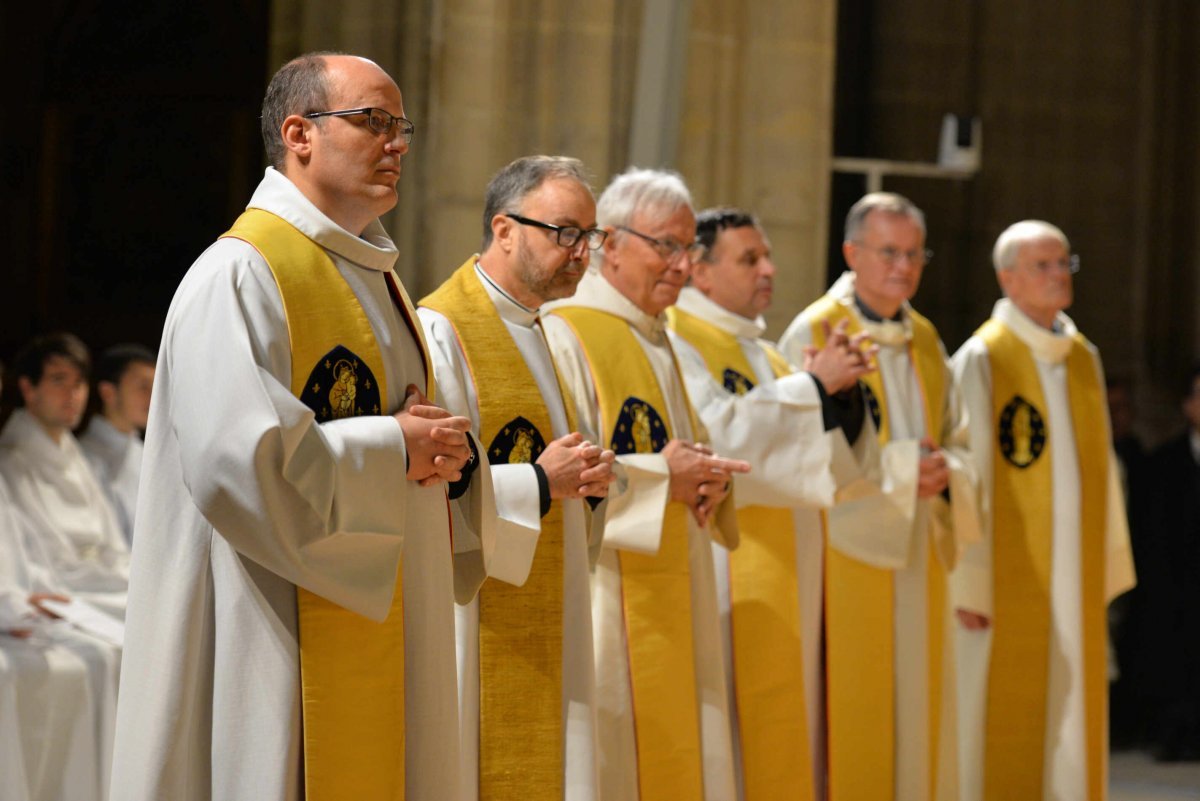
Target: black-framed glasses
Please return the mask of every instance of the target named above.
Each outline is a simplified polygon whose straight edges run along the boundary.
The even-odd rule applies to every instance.
[[[881,260],[890,265],[895,265],[903,259],[915,266],[924,266],[932,260],[934,252],[929,249],[902,251],[893,247],[886,247],[880,248],[872,247],[860,242],[855,242],[857,246],[865,250],[872,251],[878,254]]]
[[[505,216],[523,225],[541,228],[555,232],[557,245],[568,249],[576,247],[580,240],[586,240],[587,248],[591,250],[597,250],[602,246],[608,235],[606,231],[597,228],[583,229],[577,226],[558,226],[529,218],[513,213],[505,213]]]
[[[617,228],[640,238],[645,241],[668,263],[675,263],[686,254],[690,262],[694,263],[700,260],[706,251],[705,246],[699,242],[695,242],[685,245],[670,239],[658,239],[624,225],[618,225]]]
[[[403,117],[397,117],[382,109],[371,107],[342,110],[311,112],[303,115],[305,119],[314,119],[327,116],[342,117],[361,115],[366,115],[368,127],[375,133],[387,136],[391,134],[393,126],[397,126],[406,145],[411,143],[415,128],[414,124],[409,120]]]

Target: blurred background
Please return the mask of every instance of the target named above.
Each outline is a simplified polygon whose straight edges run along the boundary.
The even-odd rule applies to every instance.
[[[309,49],[340,49],[371,57],[396,76],[417,134],[406,162],[398,208],[385,220],[401,251],[398,270],[415,298],[427,293],[479,246],[482,192],[493,171],[517,156],[538,152],[575,155],[591,169],[597,191],[628,165],[673,167],[685,175],[699,207],[732,203],[758,212],[772,241],[781,273],[769,320],[773,337],[841,271],[841,228],[846,208],[866,190],[864,175],[834,171],[834,158],[852,157],[935,164],[945,114],[979,119],[976,173],[882,177],[882,186],[909,196],[927,213],[932,259],[914,304],[937,324],[951,353],[986,317],[998,293],[988,255],[998,232],[1019,218],[1040,217],[1062,226],[1082,260],[1072,317],[1100,347],[1109,374],[1128,380],[1137,403],[1136,425],[1150,445],[1174,431],[1180,386],[1200,348],[1198,262],[1197,31],[1200,5],[1188,0],[908,0],[902,4],[883,0],[345,0],[215,0],[193,4],[52,0],[39,4],[2,4],[0,27],[9,92],[0,115],[0,184],[7,249],[0,305],[0,358],[7,360],[33,333],[71,329],[96,350],[129,339],[155,347],[174,288],[192,261],[240,212],[264,169],[257,117],[265,82],[283,61]]]

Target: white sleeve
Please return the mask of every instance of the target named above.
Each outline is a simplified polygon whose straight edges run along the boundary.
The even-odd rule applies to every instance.
[[[951,359],[951,369],[967,416],[967,445],[965,458],[970,464],[977,482],[978,540],[966,546],[951,577],[951,587],[955,606],[990,617],[993,612],[993,534],[992,501],[994,442],[990,364],[986,347],[978,337],[970,337]]]
[[[655,554],[658,550],[669,493],[670,477],[666,459],[661,453],[651,454],[626,454],[617,456],[617,479],[610,485],[604,521],[602,547]],[[582,347],[567,323],[552,314],[543,318],[543,328],[559,374],[576,402],[579,430],[589,441],[606,444],[610,438],[599,430],[599,409],[595,389]]]

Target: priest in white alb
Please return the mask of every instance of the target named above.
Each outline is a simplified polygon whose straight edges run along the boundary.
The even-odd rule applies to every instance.
[[[822,297],[797,316],[780,340],[780,348],[791,360],[801,359],[806,346],[823,343],[828,325],[847,319],[851,335],[865,330],[877,350],[877,371],[863,377],[867,403],[881,445],[882,494],[837,504],[828,514],[826,560],[826,626],[829,799],[896,799],[900,801],[952,801],[957,795],[953,626],[947,578],[963,545],[978,538],[975,477],[965,456],[966,422],[947,364],[944,347],[933,324],[910,306],[927,260],[924,214],[908,200],[892,193],[871,193],[859,200],[847,214],[842,252],[849,268]],[[822,526],[814,514],[808,525]]]
[[[821,531],[796,525],[797,510],[832,507],[840,478],[849,485],[859,478],[858,457],[878,454],[876,447],[856,456],[848,444],[860,440],[865,407],[856,380],[867,372],[871,353],[840,333],[805,362],[807,372],[798,371],[762,336],[766,327],[761,315],[770,305],[776,269],[768,240],[754,215],[734,208],[713,208],[697,214],[697,240],[705,249],[676,305],[667,310],[672,337],[691,399],[717,450],[748,461],[755,469],[735,478],[740,537],[736,551],[713,545],[727,663],[732,666],[732,698],[739,769],[739,797],[751,801],[782,798],[811,799],[824,798],[824,676],[822,654],[823,539]],[[872,435],[861,437],[864,446],[872,446]]]
[[[590,252],[604,241],[605,233],[595,227],[595,203],[581,162],[566,157],[532,156],[518,159],[500,170],[488,184],[483,215],[483,241],[480,254],[471,256],[443,285],[421,301],[420,309],[442,402],[452,412],[469,417],[490,463],[498,517],[493,557],[487,565],[469,555],[478,545],[456,541],[457,559],[491,576],[471,603],[456,607],[463,765],[462,799],[511,798],[580,801],[599,800],[596,745],[595,688],[589,584],[589,527],[594,517],[588,504],[601,501],[612,478],[613,452],[587,442],[576,430],[574,403],[563,394],[537,312],[546,301],[570,296],[587,268]]]
[[[715,801],[736,796],[725,666],[722,655],[710,536],[736,546],[736,523],[725,500],[733,473],[750,470],[745,462],[719,457],[703,444],[705,433],[691,406],[667,334],[664,310],[674,303],[698,252],[690,194],[677,173],[632,169],[614,178],[599,200],[596,219],[607,235],[597,256],[601,267],[589,269],[572,298],[552,304],[543,324],[563,382],[579,408],[579,430],[589,439],[615,451],[622,474],[610,489],[603,536],[592,585],[599,711],[600,788],[604,799]]]
[[[402,162],[414,133],[395,81],[375,63],[350,55],[306,54],[284,65],[270,81],[263,106],[262,133],[271,166],[235,225],[191,266],[174,297],[163,331],[148,428],[137,519],[112,786],[117,798],[149,801],[455,798],[459,774],[450,514],[482,535],[490,478],[483,463],[460,500],[447,502],[447,485],[468,470],[470,421],[440,409],[419,320],[392,268],[398,252],[377,218],[395,205]]]
[[[953,369],[969,411],[971,451],[983,486],[985,538],[967,550],[952,582],[959,621],[963,801],[1012,798],[1065,801],[1106,798],[1108,741],[1107,604],[1135,584],[1127,521],[1111,439],[1104,378],[1098,352],[1064,313],[1073,301],[1073,276],[1079,265],[1062,230],[1041,220],[1025,220],[1008,227],[994,243],[993,263],[1004,298],[997,302],[990,317],[953,357]]]

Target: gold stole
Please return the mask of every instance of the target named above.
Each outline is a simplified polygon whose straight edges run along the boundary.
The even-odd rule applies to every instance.
[[[641,801],[699,801],[703,796],[702,754],[696,686],[691,601],[687,507],[681,502],[669,501],[665,512],[660,550],[654,555],[619,551],[629,668],[635,724],[639,794]],[[577,306],[553,311],[571,327],[585,352],[600,406],[600,429],[608,447],[615,449],[616,424],[626,400],[633,396],[662,411],[667,440],[671,437],[664,395],[651,365],[625,320],[602,311]]]
[[[741,747],[745,801],[791,798],[812,801],[814,792],[809,732],[807,722],[794,517],[790,508],[751,506],[737,510],[741,544],[729,554],[733,674]],[[756,376],[736,336],[699,317],[674,307],[666,310],[672,328],[699,351],[717,383],[723,383],[728,368],[751,380]],[[784,357],[769,347],[764,349],[776,379],[792,372]],[[746,385],[738,381],[739,394],[746,392]]]
[[[986,725],[985,790],[986,799],[1042,797],[1051,613],[1053,506],[1052,454],[1044,426],[1029,418],[1046,412],[1046,402],[1035,363],[1028,347],[1002,323],[990,319],[976,332],[987,346],[992,379],[992,405],[995,424],[993,502],[993,637],[989,675]],[[1069,399],[1080,475],[1082,603],[1085,711],[1087,725],[1088,799],[1105,798],[1105,747],[1107,703],[1105,569],[1108,449],[1104,432],[1094,428],[1106,415],[1106,400],[1083,336],[1078,335],[1066,361]],[[1004,455],[1007,447],[1016,465]]]
[[[563,796],[562,644],[563,634],[563,514],[561,501],[555,500],[542,522],[536,555],[527,582],[519,588],[500,581],[487,581],[479,592],[479,670],[480,676],[479,799],[559,799]],[[443,314],[453,327],[471,373],[479,401],[480,439],[489,449],[498,436],[513,446],[508,453],[488,451],[489,462],[506,457],[509,462],[533,462],[552,435],[550,417],[535,379],[476,273],[474,256],[420,304]],[[572,404],[564,403],[570,416]]]
[[[895,793],[895,740],[906,735],[895,730],[894,651],[895,647],[893,571],[870,566],[826,546],[826,626],[829,786],[832,801],[888,799]],[[930,542],[926,562],[927,588],[928,666],[929,775],[936,781],[941,725],[941,693],[954,691],[943,687],[943,665],[946,605],[946,572]],[[922,393],[927,436],[940,446],[945,392],[945,371],[935,327],[921,315],[909,309],[914,336],[908,348]],[[823,319],[832,326],[847,318],[850,336],[862,329],[855,316],[839,301],[826,295],[811,306],[813,340],[818,348],[824,345]],[[887,396],[881,373],[873,371],[862,379],[874,396],[880,410],[879,442],[886,445],[891,436]],[[930,536],[922,530],[916,536]]]
[[[379,624],[297,586],[301,681],[305,797],[311,801],[364,798],[402,800],[405,792],[405,752],[404,643],[402,569],[398,569],[392,605],[386,620]],[[386,414],[391,407],[386,385],[386,373],[377,341],[361,305],[324,250],[283,219],[259,209],[245,211],[226,235],[250,243],[266,260],[279,287],[288,328],[292,358],[292,393],[301,398],[312,371],[338,345],[356,355],[377,379],[381,409],[357,410],[351,414]],[[424,341],[402,288],[388,279],[397,304],[424,355]],[[427,396],[433,397],[432,373],[425,357]]]

